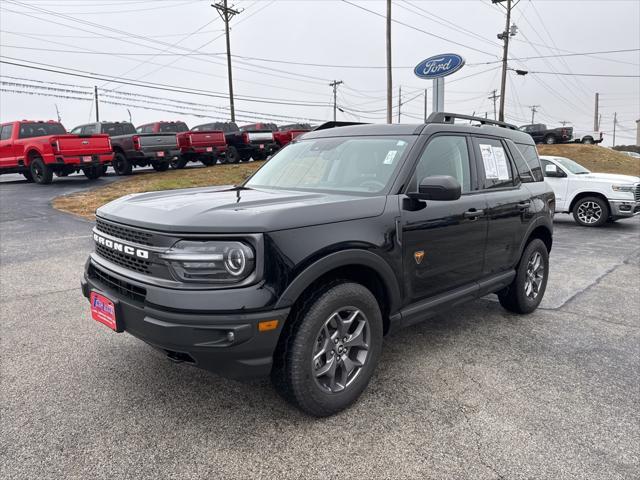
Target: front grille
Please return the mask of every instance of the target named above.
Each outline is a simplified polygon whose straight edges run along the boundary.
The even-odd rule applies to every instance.
[[[106,287],[114,291],[118,294],[138,302],[144,303],[146,296],[146,289],[133,285],[125,281],[116,278],[97,268],[93,265],[90,265],[88,271],[89,277],[101,283]]]
[[[636,201],[640,201],[640,184],[636,184],[635,186],[634,195]]]
[[[108,223],[98,218],[96,221],[96,227],[98,231],[120,239],[141,245],[152,246],[152,234],[145,232],[132,229]]]
[[[100,244],[96,243],[95,247],[96,249],[96,253],[102,257],[114,263],[123,267],[140,273],[149,274],[150,270],[151,262],[128,255],[118,251],[112,250]]]

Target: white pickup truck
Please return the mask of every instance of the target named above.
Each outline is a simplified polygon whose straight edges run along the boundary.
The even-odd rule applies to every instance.
[[[572,160],[564,157],[548,156],[540,156],[545,179],[554,191],[556,198],[556,213],[572,213],[575,220],[579,225],[591,227],[601,226],[608,221],[614,221],[624,218],[630,218],[640,213],[640,177],[624,175],[601,173],[593,173]]]
[[[588,144],[600,144],[603,140],[603,132],[595,131],[584,131],[578,130],[574,128],[573,133],[573,142],[577,143]]]

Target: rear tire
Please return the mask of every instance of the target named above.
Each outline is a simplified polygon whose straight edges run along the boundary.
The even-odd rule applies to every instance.
[[[112,162],[112,166],[116,174],[120,176],[126,175],[130,175],[132,173],[133,167],[131,163],[124,155],[124,154],[116,151],[114,158]]]
[[[547,284],[549,268],[549,260],[547,247],[542,240],[535,238],[527,245],[522,255],[516,272],[516,276],[510,285],[498,293],[500,304],[508,311],[520,314],[527,314],[533,312],[539,305],[544,295]]]
[[[573,209],[573,215],[574,219],[578,225],[588,227],[599,227],[605,224],[610,215],[608,203],[604,200],[598,197],[584,197],[576,202]]]
[[[168,170],[169,168],[169,162],[155,162],[155,160],[152,164],[152,168],[156,171],[159,172],[163,172]]]
[[[593,138],[591,137],[586,137],[582,139],[581,143],[586,144],[593,144],[595,143]]]
[[[53,171],[50,166],[44,163],[41,157],[38,156],[32,159],[29,167],[32,178],[35,183],[44,185],[45,184],[51,184],[53,177]]]
[[[233,146],[229,146],[226,151],[225,155],[226,161],[225,163],[236,164],[240,161],[240,156],[237,149]]]
[[[365,287],[356,283],[334,282],[320,289],[317,293],[306,295],[293,308],[285,324],[274,357],[272,379],[274,386],[280,395],[306,413],[319,418],[340,412],[354,403],[368,385],[381,354],[383,332],[381,311],[374,295]]]
[[[101,166],[94,166],[90,167],[87,167],[82,169],[84,175],[90,180],[95,180],[101,177],[103,173],[103,167]]]
[[[25,178],[28,183],[33,183],[34,181],[33,177],[29,169],[25,171],[23,171],[22,174]]]
[[[180,157],[177,158],[172,160],[169,163],[172,169],[182,169],[185,167],[188,162],[188,160],[184,158]]]

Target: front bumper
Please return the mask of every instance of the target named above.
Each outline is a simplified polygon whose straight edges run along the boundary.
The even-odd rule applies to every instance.
[[[611,210],[610,214],[612,217],[619,218],[632,217],[636,215],[640,214],[640,201],[628,200],[610,200],[609,202]]]
[[[229,378],[250,378],[268,375],[271,369],[273,354],[290,308],[255,312],[245,312],[241,309],[220,311],[168,308],[147,301],[162,295],[164,305],[172,305],[172,296],[179,297],[180,291],[143,284],[124,277],[96,263],[90,258],[87,262],[84,277],[81,283],[83,295],[89,299],[92,290],[102,294],[114,302],[119,330],[128,332],[164,353],[171,360],[183,362],[214,372]],[[262,332],[258,331],[258,322],[278,320],[277,329]],[[203,296],[213,296],[220,292],[203,290],[196,293]],[[176,305],[180,305],[182,299],[176,298]]]

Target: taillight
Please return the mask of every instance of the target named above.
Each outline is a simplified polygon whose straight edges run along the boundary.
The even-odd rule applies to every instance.
[[[243,143],[248,144],[250,143],[249,135],[248,132],[244,132],[243,131],[242,136]]]
[[[54,154],[60,154],[60,149],[59,140],[57,139],[52,139],[51,142],[51,146]]]
[[[137,134],[132,137],[132,141],[134,150],[140,150],[140,138]]]
[[[108,144],[109,150],[112,150],[112,144],[109,136],[107,139],[108,140]]]

